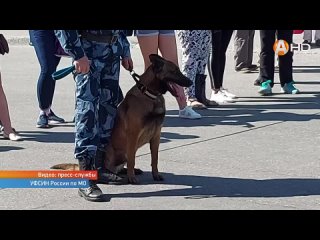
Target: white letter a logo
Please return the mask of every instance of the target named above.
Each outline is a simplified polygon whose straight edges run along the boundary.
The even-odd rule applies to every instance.
[[[286,41],[282,40],[277,40],[279,41],[276,41],[274,50],[275,52],[278,56],[282,56],[286,54],[287,53],[289,49],[288,48],[288,43]]]

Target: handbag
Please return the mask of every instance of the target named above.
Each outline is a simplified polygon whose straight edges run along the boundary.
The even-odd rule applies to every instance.
[[[58,39],[56,37],[55,44],[55,56],[60,57],[69,57],[71,56],[67,54],[62,47]]]

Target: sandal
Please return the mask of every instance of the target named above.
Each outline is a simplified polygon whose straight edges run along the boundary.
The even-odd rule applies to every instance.
[[[189,106],[193,108],[194,109],[207,109],[206,105],[205,105],[197,100],[198,99],[189,99],[187,102],[187,106]]]
[[[209,107],[214,106],[218,106],[219,104],[215,101],[207,99],[206,100],[205,105]]]
[[[6,139],[8,139],[12,141],[21,141],[22,139],[22,137],[18,134],[14,128],[12,128],[12,131],[14,132],[7,134],[4,130],[3,133],[3,137]]]

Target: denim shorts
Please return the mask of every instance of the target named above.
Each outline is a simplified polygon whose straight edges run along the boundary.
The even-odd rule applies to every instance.
[[[174,36],[175,34],[175,30],[136,30],[136,36],[155,36],[159,35]]]

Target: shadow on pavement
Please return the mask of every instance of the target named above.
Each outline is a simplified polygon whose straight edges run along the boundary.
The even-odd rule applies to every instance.
[[[293,72],[294,73],[320,73],[320,66],[295,66],[294,65],[292,73]],[[275,68],[275,73],[279,73],[279,68]],[[314,84],[318,84],[320,83],[316,83]]]
[[[19,131],[19,132],[26,142],[27,141],[43,142],[62,143],[74,143],[75,136],[73,132],[55,132],[35,131]],[[193,135],[187,135],[175,133],[166,132],[162,132],[160,142],[162,143],[171,142],[171,139],[192,139],[199,138],[199,136]]]
[[[320,66],[293,66],[293,73],[320,73]]]
[[[270,179],[257,180],[257,179],[228,178],[204,176],[182,175],[175,175],[171,173],[163,173],[164,181],[159,183],[151,180],[152,176],[150,172],[145,172],[143,176],[138,179],[141,180],[141,185],[157,184],[166,185],[174,185],[179,188],[156,191],[148,192],[111,194],[109,197],[114,198],[135,198],[156,197],[179,196],[185,197],[187,199],[198,199],[222,197],[234,197],[238,198],[243,197],[271,198],[286,197],[307,196],[320,195],[320,179],[296,178]]]
[[[177,133],[169,132],[162,132],[161,135],[160,143],[161,143],[171,142],[171,139],[194,139],[199,138],[199,136],[193,135],[185,135]]]
[[[0,152],[5,152],[9,151],[20,150],[25,149],[23,147],[11,146],[0,146]]]
[[[55,132],[37,131],[19,131],[25,142],[26,141],[44,142],[57,143],[74,143],[75,138],[75,134],[72,132]]]
[[[178,117],[178,110],[168,110],[167,113],[164,124],[165,127],[181,127],[204,126],[227,125],[238,125],[246,127],[254,127],[256,122],[266,121],[270,121],[287,122],[285,121],[302,122],[316,119],[320,119],[320,94],[316,91],[312,97],[281,97],[277,95],[266,97],[247,97],[239,98],[237,103],[232,104],[221,105],[215,108],[197,111],[202,115],[202,119],[194,120],[185,120]],[[293,110],[316,110],[319,112],[310,114],[308,113],[294,113]],[[252,105],[246,104],[246,102],[257,103]]]

